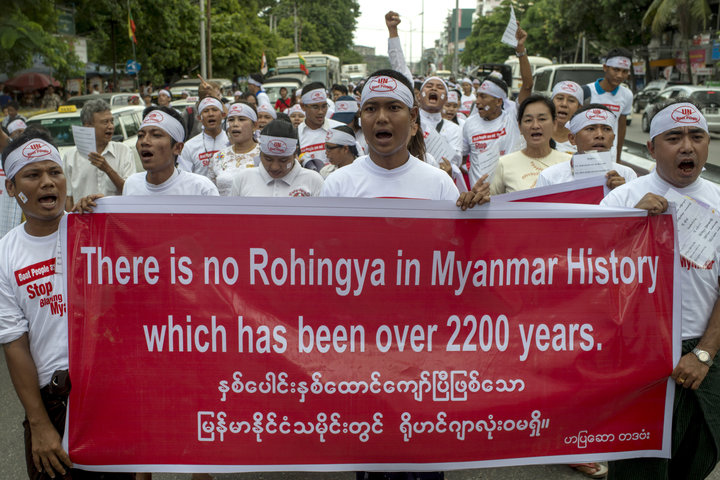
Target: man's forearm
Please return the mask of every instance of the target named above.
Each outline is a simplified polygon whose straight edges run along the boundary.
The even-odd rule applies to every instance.
[[[30,352],[27,333],[18,339],[3,346],[7,365],[11,379],[19,399],[25,410],[27,418],[31,426],[51,423],[41,398],[36,367]]]

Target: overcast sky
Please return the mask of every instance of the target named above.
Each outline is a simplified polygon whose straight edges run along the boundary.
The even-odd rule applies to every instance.
[[[402,21],[399,27],[399,33],[405,55],[409,59],[412,39],[412,61],[419,61],[421,54],[421,28],[423,20],[423,0],[359,0],[361,13],[355,33],[355,44],[366,46],[375,47],[377,55],[387,55],[387,31],[384,20],[384,15],[390,10],[394,10],[400,14]],[[424,35],[423,41],[425,48],[432,48],[444,29],[446,17],[455,7],[455,0],[424,0],[424,6],[425,10]],[[476,8],[477,0],[459,0],[459,8]],[[412,23],[412,36],[410,31]]]

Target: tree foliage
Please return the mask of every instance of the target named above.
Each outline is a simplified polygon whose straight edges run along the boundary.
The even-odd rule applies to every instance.
[[[587,3],[574,0],[514,0],[512,3],[521,26],[528,32],[527,48],[530,54],[543,56],[561,61],[573,61],[581,38],[585,36],[589,60],[597,60],[612,48],[619,46],[629,48],[646,45],[650,38],[648,33],[639,27],[652,0],[596,0],[590,8]],[[466,47],[460,61],[466,65],[489,62],[502,62],[513,52],[512,48],[501,43],[500,39],[509,19],[510,0],[506,0],[487,17],[479,17],[475,23],[471,34],[466,41]]]
[[[40,56],[45,64],[54,70],[54,75],[61,78],[79,73],[80,65],[78,60],[65,38],[53,35],[57,30],[58,15],[51,0],[38,0],[30,2],[23,0],[9,0],[3,9],[3,13],[0,19],[0,70],[11,76],[17,71],[32,67],[34,56]]]

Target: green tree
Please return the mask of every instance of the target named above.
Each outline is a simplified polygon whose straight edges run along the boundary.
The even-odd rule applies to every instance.
[[[68,77],[79,73],[80,66],[79,61],[69,45],[66,38],[56,35],[58,17],[54,2],[50,0],[39,0],[30,2],[23,0],[9,0],[8,4],[4,6],[2,18],[0,18],[0,70],[11,76],[18,71],[32,66],[34,55],[42,56],[43,63],[54,70],[54,76],[62,80]]]
[[[683,40],[688,72],[691,83],[693,79],[690,64],[689,48],[692,35],[698,31],[705,28],[710,12],[707,0],[654,0],[643,18],[643,27],[648,28],[656,35],[660,34],[668,27],[676,28]]]

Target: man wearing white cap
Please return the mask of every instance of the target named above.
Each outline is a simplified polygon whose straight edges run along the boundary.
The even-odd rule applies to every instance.
[[[161,89],[158,93],[158,106],[169,106],[172,99],[172,95],[171,95],[170,91],[169,91],[165,89]]]
[[[568,123],[569,137],[569,142],[576,147],[576,155],[590,155],[604,160],[607,167],[606,178],[608,191],[638,177],[635,171],[628,167],[615,162],[611,152],[614,139],[614,130],[617,119],[606,106],[598,104],[590,104],[579,109]],[[575,180],[574,160],[580,162],[580,157],[573,156],[568,161],[553,165],[540,172],[536,185],[538,187],[568,182]]]
[[[447,121],[442,118],[443,107],[447,101],[449,90],[444,80],[434,75],[425,79],[420,88],[420,93],[418,97],[420,118],[427,149],[437,159],[444,158],[459,166],[461,161],[462,138],[460,127],[453,122]],[[391,11],[384,15],[389,34],[388,45],[388,54],[392,68],[404,75],[412,85],[413,81],[412,74],[406,64],[399,37],[397,28],[401,21],[399,15],[395,12]]]
[[[223,106],[219,100],[213,97],[205,97],[197,104],[198,119],[202,122],[203,132],[191,138],[185,145],[179,158],[178,167],[182,170],[207,176],[211,160],[214,154],[229,145],[228,137],[222,127],[222,122],[225,115]]]
[[[463,126],[462,135],[463,144],[462,149],[463,156],[469,154],[470,158],[469,180],[472,186],[484,175],[492,175],[496,168],[500,157],[513,152],[519,149],[521,138],[517,120],[503,108],[504,102],[507,98],[508,88],[504,81],[489,75],[482,83],[478,91],[476,102],[478,114],[468,118]]]
[[[265,105],[272,106],[269,98],[265,91],[262,90],[262,86],[263,76],[260,74],[251,74],[248,78],[248,91],[254,95],[256,99],[258,106],[265,104]]]
[[[29,479],[43,479],[68,474],[74,478],[133,479],[133,474],[106,474],[74,471],[71,460],[61,444],[65,424],[66,408],[70,387],[68,372],[68,338],[64,284],[59,259],[61,255],[58,228],[64,214],[66,187],[62,158],[47,134],[28,128],[18,139],[5,149],[2,156],[3,169],[7,174],[5,185],[9,195],[17,201],[27,220],[12,230],[0,240],[0,343],[3,347],[10,376],[26,415],[24,423],[26,462]],[[49,291],[42,296],[31,292]]]
[[[670,375],[676,385],[673,410],[671,459],[647,458],[609,462],[609,479],[659,479],[678,478],[695,479],[706,478],[717,465],[720,439],[720,372],[715,358],[720,346],[720,307],[718,285],[720,274],[720,256],[716,249],[713,261],[701,267],[682,257],[679,277],[675,280],[682,290],[680,307],[682,342],[682,356]],[[664,105],[651,120],[650,139],[646,146],[658,165],[653,172],[617,188],[608,194],[600,204],[613,207],[632,207],[645,209],[652,215],[664,212],[669,205],[664,197],[671,188],[695,200],[702,207],[716,210],[720,209],[720,192],[714,184],[699,177],[708,157],[709,137],[707,122],[697,106],[684,98]]]
[[[299,125],[298,132],[301,156],[300,161],[304,167],[318,171],[327,164],[325,148],[325,139],[330,129],[343,123],[327,118],[328,106],[325,86],[319,82],[313,82],[303,87],[301,101],[302,108],[306,116],[304,122]]]
[[[614,146],[618,163],[619,162],[626,131],[627,123],[626,117],[632,113],[633,93],[627,88],[621,84],[627,80],[632,67],[631,52],[622,48],[617,48],[608,52],[603,68],[605,74],[603,78],[587,85],[591,92],[590,103],[598,103],[607,106],[618,118],[616,138]]]
[[[460,106],[458,111],[465,115],[466,117],[469,116],[473,106],[476,100],[476,96],[473,92],[473,84],[471,78],[466,77],[461,80],[462,95],[459,104]]]
[[[298,144],[297,135],[291,124],[283,120],[274,120],[261,131],[260,138],[260,165],[256,168],[248,169],[236,172],[233,179],[230,196],[298,197],[319,195],[323,182],[322,178],[319,173],[302,167],[296,158]]]

